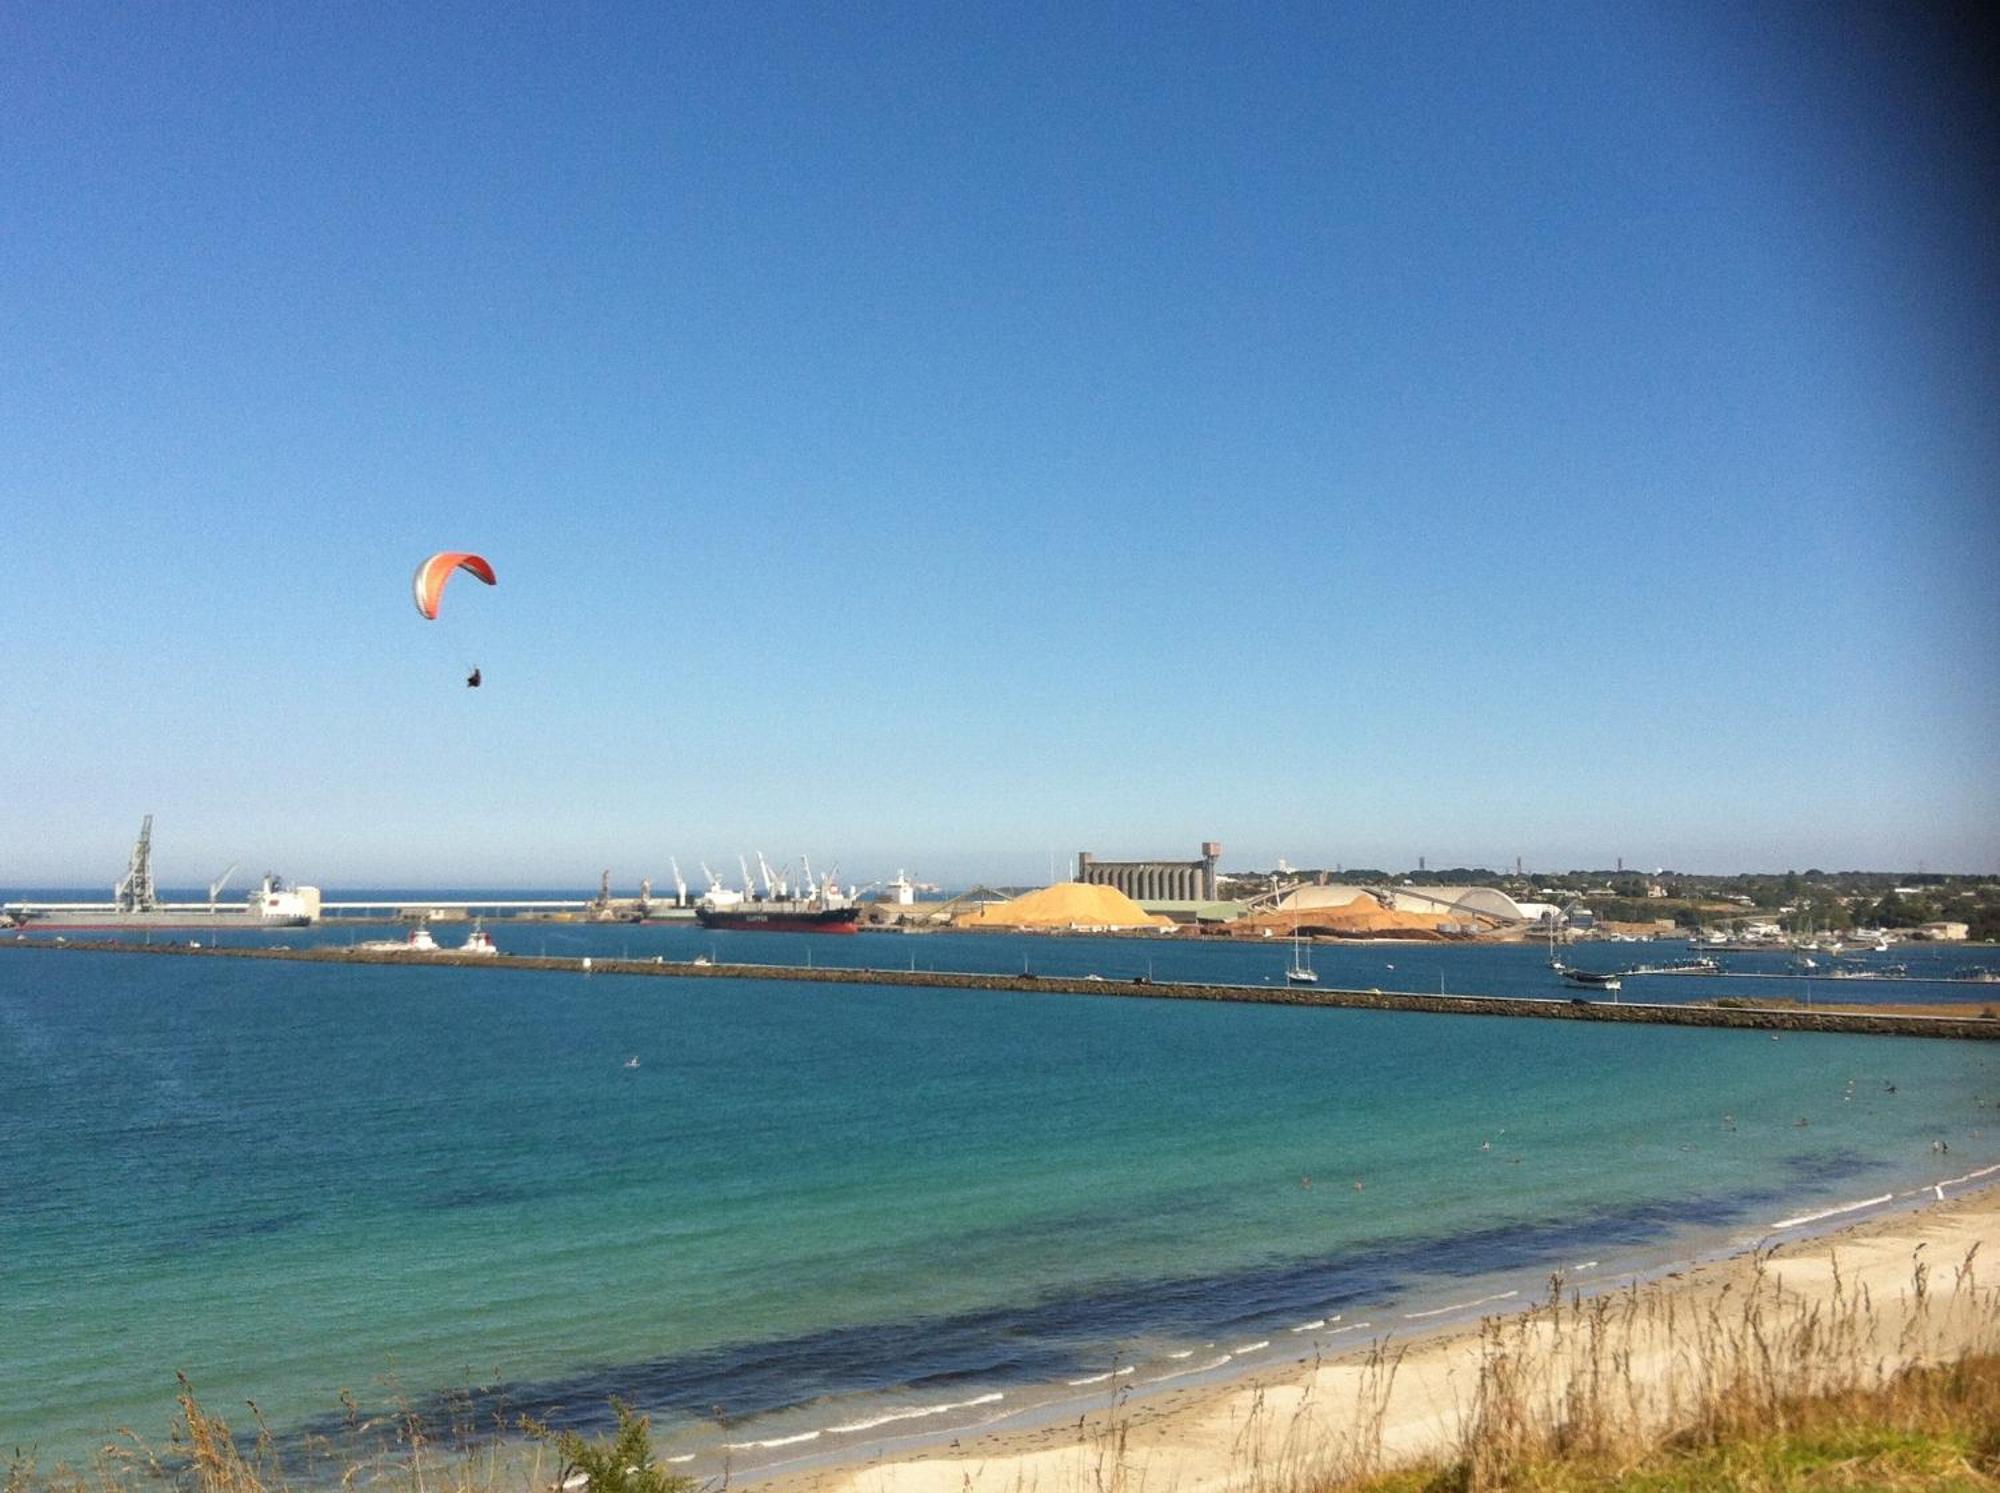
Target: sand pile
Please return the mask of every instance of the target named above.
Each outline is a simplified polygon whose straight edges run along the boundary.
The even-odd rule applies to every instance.
[[[1052,885],[1004,903],[990,905],[956,917],[955,927],[976,928],[1066,929],[1071,928],[1106,929],[1172,927],[1171,919],[1150,915],[1128,896],[1112,887],[1071,882]]]
[[[1260,937],[1267,928],[1273,935],[1290,936],[1295,932],[1306,935],[1322,934],[1339,937],[1388,937],[1421,939],[1442,937],[1438,926],[1449,919],[1442,913],[1412,913],[1385,908],[1372,897],[1360,895],[1338,906],[1276,910],[1242,919],[1230,925],[1230,932]]]

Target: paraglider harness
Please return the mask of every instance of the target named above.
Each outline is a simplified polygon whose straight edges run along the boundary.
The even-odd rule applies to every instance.
[[[475,689],[481,687],[482,677],[480,670],[476,665],[466,680],[466,687]]]

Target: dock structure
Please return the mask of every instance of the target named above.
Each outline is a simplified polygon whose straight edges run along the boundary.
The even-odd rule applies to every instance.
[[[1563,999],[1258,986],[1064,976],[751,964],[673,962],[594,956],[568,957],[363,950],[354,948],[200,947],[174,943],[146,944],[81,941],[69,943],[17,940],[0,942],[0,950],[237,959],[295,963],[524,971],[684,979],[768,980],[838,985],[888,985],[944,991],[990,991],[1319,1007],[1352,1010],[1718,1028],[1755,1031],[2000,1040],[2000,1021],[1970,1011],[1963,1017],[1766,1007],[1677,1005]]]
[[[1102,861],[1086,850],[1078,853],[1076,879],[1079,883],[1109,885],[1139,903],[1174,902],[1212,902],[1217,899],[1218,865],[1222,848],[1219,841],[1203,842],[1200,858],[1189,861]]]

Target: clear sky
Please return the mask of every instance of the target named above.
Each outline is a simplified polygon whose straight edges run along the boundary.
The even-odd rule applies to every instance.
[[[1665,865],[1683,868],[2000,867],[2000,177],[1977,37],[1891,9],[1739,4],[863,5],[113,5],[24,0],[0,14],[0,885],[110,881],[150,810],[163,880],[200,883],[233,859],[331,885],[621,881],[760,848],[868,877],[1040,879],[1052,854],[1185,855],[1220,837],[1226,863]],[[414,563],[443,547],[483,551],[500,587],[459,579],[434,625],[409,604]]]

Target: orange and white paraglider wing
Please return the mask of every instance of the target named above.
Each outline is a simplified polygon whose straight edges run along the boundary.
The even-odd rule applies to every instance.
[[[441,552],[430,557],[417,567],[413,580],[413,596],[417,610],[427,619],[436,620],[446,581],[458,570],[464,569],[489,586],[498,584],[492,566],[480,555],[464,552]]]

